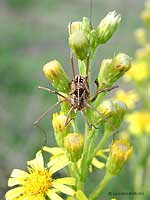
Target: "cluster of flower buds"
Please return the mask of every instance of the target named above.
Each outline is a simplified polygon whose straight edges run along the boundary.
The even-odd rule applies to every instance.
[[[108,15],[104,17],[105,18],[101,21],[96,29],[93,28],[90,23],[88,19],[84,17],[82,21],[77,22],[73,22],[69,24],[69,44],[71,48],[77,59],[81,60],[85,60],[87,58],[87,54],[90,47],[90,57],[92,57],[96,49],[100,44],[104,44],[105,43],[111,38],[113,34],[116,30],[120,22],[121,18],[115,11],[111,11],[113,12],[108,13]]]

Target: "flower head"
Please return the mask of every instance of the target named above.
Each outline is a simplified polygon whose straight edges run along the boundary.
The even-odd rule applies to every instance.
[[[53,179],[52,175],[59,169],[63,168],[65,166],[53,167],[49,168],[49,169],[44,167],[44,162],[43,157],[41,151],[40,151],[36,154],[36,158],[32,160],[27,162],[27,166],[28,172],[23,171],[18,169],[14,169],[8,181],[8,185],[11,186],[16,186],[18,187],[12,189],[6,193],[5,198],[6,196],[6,200],[18,200],[29,199],[46,200],[48,196],[51,200],[64,200],[56,193],[58,192],[62,192],[69,195],[73,196],[74,194],[74,190],[66,185],[73,185],[75,184],[75,180],[73,178],[69,177],[63,178]]]
[[[102,19],[102,20],[98,26],[96,30],[98,39],[98,43],[100,44],[104,44],[106,42],[110,39],[117,28],[121,20],[121,16],[119,15],[114,11],[110,12]]]
[[[69,123],[66,127],[65,124],[67,117],[63,114],[65,113],[61,112],[59,113],[54,113],[53,116],[52,122],[54,130],[55,136],[56,141],[59,146],[63,147],[64,145],[64,139],[66,135],[70,132],[70,125]]]
[[[129,124],[129,131],[134,134],[140,135],[145,134],[150,134],[150,113],[145,111],[138,111],[136,112],[135,112],[127,116],[127,119],[126,119]]]
[[[85,35],[85,32],[81,30],[80,31],[76,31],[72,33],[69,37],[69,44],[77,59],[84,60],[87,56],[88,48],[89,44],[88,46],[89,41],[88,43],[88,37],[86,33]]]
[[[131,81],[140,82],[144,80],[148,77],[148,72],[146,62],[142,61],[136,61],[132,63],[132,68],[125,74],[124,79],[126,81]]]
[[[110,153],[107,161],[106,168],[107,166],[107,170],[110,174],[114,175],[118,174],[131,155],[131,154],[133,150],[133,148],[132,148],[127,140],[115,140],[110,149]]]
[[[61,65],[57,60],[55,60],[48,62],[43,68],[43,72],[46,78],[51,81],[52,85],[58,90],[61,92],[68,93],[69,89],[69,79],[67,75],[63,69]]]
[[[115,96],[114,98],[121,101],[125,103],[129,109],[133,109],[135,105],[135,104],[138,100],[139,98],[136,92],[132,90],[128,91],[127,92],[121,89],[117,91]]]
[[[107,87],[112,86],[114,82],[115,82],[126,72],[130,69],[131,65],[131,58],[127,55],[123,53],[120,53],[112,59],[106,59],[102,62],[98,76],[98,79],[99,87]]]
[[[99,126],[103,120],[104,123],[105,122],[107,129],[110,132],[112,132],[112,128],[115,129],[119,127],[122,121],[127,108],[126,109],[126,105],[122,102],[118,100],[108,99],[106,100],[105,100],[99,105],[97,109],[102,116],[100,118],[100,115],[96,112],[94,112],[93,119],[93,123],[95,126]]]
[[[73,162],[75,162],[79,160],[82,154],[83,149],[83,145],[84,143],[82,134],[76,133],[71,134],[71,133],[66,136],[64,145],[66,149],[68,158]]]

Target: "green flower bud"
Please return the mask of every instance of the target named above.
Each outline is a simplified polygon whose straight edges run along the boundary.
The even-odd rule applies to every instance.
[[[56,142],[57,142],[58,146],[63,147],[64,145],[64,139],[66,136],[70,131],[70,124],[68,124],[65,128],[64,124],[65,126],[66,119],[67,117],[63,114],[65,113],[61,112],[58,114],[59,113],[54,113],[53,116],[52,123],[54,130]]]
[[[116,30],[121,20],[121,16],[119,15],[114,11],[110,12],[103,18],[103,19],[98,26],[96,30],[98,39],[98,43],[100,44],[104,44],[105,43],[111,38],[113,34]]]
[[[103,60],[98,76],[98,80],[99,86],[100,88],[104,88],[112,86],[114,82],[116,82],[124,73],[130,69],[131,65],[131,58],[127,55],[123,53],[119,53],[117,56],[112,59],[107,59]]]
[[[74,162],[78,161],[81,157],[83,149],[83,145],[84,143],[82,134],[76,133],[72,133],[68,134],[65,138],[65,140],[64,144],[67,154],[68,157],[70,161]]]
[[[82,25],[83,31],[88,35],[92,29],[92,26],[88,18],[84,17],[83,16]]]
[[[130,145],[128,141],[126,140],[115,140],[110,149],[110,153],[106,164],[106,168],[108,173],[113,175],[117,175],[120,172],[122,168],[128,160],[130,157],[132,153],[133,149]]]
[[[88,36],[83,32],[85,31],[77,31],[73,33],[72,33],[69,38],[69,44],[71,48],[77,59],[83,60],[86,59],[88,50]]]
[[[113,128],[117,129],[120,125],[123,119],[125,113],[127,109],[126,105],[122,102],[117,100],[109,99],[108,100],[104,100],[98,107],[97,110],[104,116],[103,118],[96,112],[94,112],[93,117],[93,124],[96,126],[100,126],[102,122],[103,124],[105,121],[105,127],[106,125],[107,132],[112,132],[114,131]],[[108,121],[104,120],[107,119],[108,119]]]
[[[61,65],[57,60],[52,60],[54,61],[51,61],[45,65],[44,64],[43,71],[43,72],[46,78],[51,81],[52,85],[58,90],[61,92],[68,93],[69,91],[69,79],[67,75],[63,69]]]

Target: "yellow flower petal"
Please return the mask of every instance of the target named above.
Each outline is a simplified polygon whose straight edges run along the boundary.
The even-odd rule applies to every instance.
[[[53,155],[57,155],[65,153],[64,152],[64,150],[62,148],[58,147],[51,147],[53,148],[44,146],[43,150],[52,154]]]
[[[53,182],[52,185],[52,186],[60,191],[65,194],[67,194],[71,196],[73,196],[75,192],[73,189],[67,186],[57,182]]]
[[[70,177],[67,177],[63,178],[59,178],[53,181],[54,182],[55,182],[58,183],[56,182],[63,184],[71,185],[75,185],[76,181],[75,182],[75,178]]]
[[[52,166],[49,171],[51,173],[49,174],[53,174],[57,171],[60,170],[66,166],[71,162],[67,160],[69,159],[65,158],[64,160],[59,160],[59,162]]]
[[[22,185],[25,181],[25,179],[19,178],[9,178],[8,182],[8,186],[11,187],[17,185]]]
[[[44,162],[43,157],[41,151],[41,150],[36,153],[36,158],[30,161],[27,161],[27,164],[31,166],[32,168],[43,169],[44,167]]]
[[[49,161],[48,166],[49,168],[55,164],[59,163],[66,159],[66,156],[63,154],[64,155],[52,156],[50,162]]]
[[[50,190],[47,192],[47,196],[52,200],[64,200],[62,198],[53,191],[51,190]]]
[[[20,178],[26,178],[29,174],[26,172],[22,170],[18,169],[14,169],[11,174],[11,177]]]
[[[14,200],[15,198],[20,196],[20,194],[24,193],[25,189],[22,187],[19,187],[12,189],[7,192],[5,196],[6,200]]]
[[[99,169],[101,169],[105,167],[105,164],[104,163],[99,161],[99,160],[94,157],[92,161],[92,164]]]

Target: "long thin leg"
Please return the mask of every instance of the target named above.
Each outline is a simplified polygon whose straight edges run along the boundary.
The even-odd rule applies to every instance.
[[[69,101],[68,97],[67,99],[65,96],[58,92],[50,89],[46,87],[40,86],[37,87],[40,89],[45,90],[51,93],[56,94],[62,97],[67,100],[68,99],[68,101]]]
[[[92,96],[94,97],[91,97],[90,101],[92,102],[97,98],[98,94],[102,93],[103,92],[108,92],[114,89],[118,88],[118,86],[111,86],[113,87],[101,89],[96,91],[96,93]]]
[[[92,127],[89,123],[84,111],[85,110],[81,110],[81,113],[85,122],[88,126],[89,130],[93,129],[92,128]]]
[[[43,144],[41,148],[42,151],[45,145],[46,147],[47,141],[47,135],[46,131],[37,124],[34,125],[44,134],[44,140]]]
[[[96,108],[89,104],[87,104],[87,108],[88,107],[97,112],[104,121],[107,122],[108,125],[116,132],[118,132],[118,128],[117,130],[115,126],[114,128],[114,126],[111,122],[111,121],[108,120],[103,114],[99,112]]]
[[[73,54],[71,48],[70,51],[70,58],[72,70],[73,76],[75,79],[75,74],[74,63]]]
[[[52,111],[50,110],[52,110],[58,105],[67,100],[62,100],[60,101],[59,101],[48,109],[48,110],[41,115],[40,116],[33,124],[35,125],[39,123],[39,120],[40,122],[43,118],[44,117],[50,112]]]
[[[69,119],[70,114],[73,110],[73,108],[74,110],[73,105],[68,112],[67,115],[66,120],[64,125],[65,127],[69,124],[72,119],[73,118]]]

